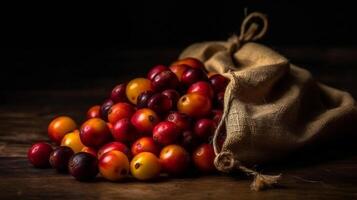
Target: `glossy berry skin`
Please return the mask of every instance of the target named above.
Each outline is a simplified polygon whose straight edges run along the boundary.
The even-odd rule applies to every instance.
[[[157,65],[152,68],[150,70],[147,75],[147,78],[152,81],[156,75],[163,71],[167,71],[169,69],[166,66],[162,65]]]
[[[210,119],[203,118],[203,119],[198,120],[195,124],[194,129],[194,133],[200,138],[204,140],[207,140],[208,138],[213,136],[216,128],[216,125],[214,121]]]
[[[113,105],[108,112],[108,121],[112,124],[113,124],[119,120],[125,118],[129,118],[134,114],[135,110],[135,108],[131,105],[127,103],[117,103]]]
[[[124,143],[118,142],[114,141],[116,142],[111,142],[106,144],[99,149],[97,155],[98,158],[101,158],[101,156],[108,152],[115,150],[119,151],[123,153],[129,158],[131,158],[131,154],[130,150]]]
[[[216,74],[212,76],[209,78],[210,84],[211,82],[212,87],[216,93],[223,92],[225,92],[226,86],[228,85],[229,81],[230,80],[225,77],[219,74]]]
[[[49,159],[51,154],[53,150],[50,144],[44,142],[40,142],[32,145],[27,154],[29,162],[35,167],[40,168],[45,168],[50,166]]]
[[[112,181],[117,181],[122,179],[126,177],[129,173],[129,161],[127,156],[123,153],[119,151],[115,150],[108,152],[101,156],[99,160],[99,170],[102,176],[106,179]]]
[[[119,142],[128,143],[133,141],[137,138],[139,134],[135,127],[131,124],[130,119],[131,118],[123,118],[115,123],[113,126],[112,131],[112,135],[115,140]]]
[[[94,179],[97,175],[99,171],[98,170],[98,161],[96,157],[91,154],[84,152],[80,152],[75,154],[74,154],[69,161],[68,167],[69,171],[70,174],[78,180],[81,181],[89,181]]]
[[[192,117],[196,118],[200,118],[206,116],[210,113],[212,106],[211,100],[209,98],[198,93],[190,93],[185,95],[180,98],[177,104],[178,111]]]
[[[172,144],[177,141],[179,136],[180,136],[181,131],[175,123],[167,121],[162,121],[155,126],[153,130],[153,140],[157,143],[158,143],[162,145],[167,145]]]
[[[150,98],[154,95],[154,92],[152,91],[146,91],[142,93],[138,96],[137,103],[137,108],[147,108],[148,106],[148,102]]]
[[[129,101],[134,104],[136,105],[137,103],[137,99],[140,94],[145,91],[153,90],[152,88],[152,84],[150,80],[145,78],[135,78],[128,83],[126,89],[126,95]]]
[[[80,152],[84,146],[82,142],[81,141],[80,136],[80,132],[77,130],[74,131],[65,135],[63,139],[62,138],[61,146],[66,146],[70,148],[74,151],[74,153]]]
[[[57,144],[60,144],[61,141],[64,136],[65,135],[70,132],[76,129],[77,127],[77,126],[74,120],[71,118],[67,116],[61,116],[56,118],[51,121],[48,127],[48,135],[51,140]]]
[[[108,112],[114,103],[111,99],[106,99],[108,100],[105,100],[101,106],[101,111],[100,109],[101,117],[102,119],[106,121],[108,120]]]
[[[208,96],[211,100],[214,96],[214,92],[212,88],[211,84],[205,81],[200,81],[193,84],[188,88],[187,93],[192,93],[196,92],[203,95],[204,96]]]
[[[153,110],[147,108],[144,108],[137,110],[131,118],[131,122],[138,131],[142,133],[151,133],[151,132],[156,124],[159,122],[159,119],[157,115]]]
[[[190,66],[192,68],[203,69],[204,67],[203,63],[197,59],[190,57],[188,57],[177,61],[172,64],[172,65],[176,65],[183,64]]]
[[[123,84],[120,84],[114,87],[112,91],[111,90],[110,98],[114,103],[123,102],[127,102],[128,100],[126,96],[126,83],[121,83]]]
[[[87,119],[94,118],[100,118],[101,116],[101,106],[99,105],[95,105],[90,108],[89,109],[87,112]]]
[[[53,168],[57,170],[59,172],[67,172],[68,170],[68,164],[71,157],[72,157],[74,153],[72,149],[66,146],[61,146],[59,147],[58,147],[52,152],[50,156],[49,161],[52,167]]]
[[[215,154],[212,145],[208,144],[203,144],[196,148],[197,149],[193,152],[192,159],[194,164],[196,168],[202,172],[206,173],[213,172],[216,170],[214,164]]]
[[[152,81],[152,85],[154,90],[160,92],[166,89],[176,89],[179,85],[179,81],[177,77],[172,71],[168,70],[167,71],[163,71],[157,74]]]
[[[90,147],[83,147],[80,152],[85,152],[91,154],[92,154],[92,155],[97,157],[97,151],[94,149]]]
[[[192,125],[192,118],[187,115],[183,113],[177,112],[171,112],[166,118],[166,120],[174,123],[183,131],[191,129]]]
[[[179,64],[175,65],[172,65],[169,67],[172,72],[175,73],[175,74],[179,80],[180,81],[181,81],[182,75],[186,69],[187,70],[189,67],[190,69],[190,66],[183,64]]]
[[[177,103],[180,97],[179,91],[178,93],[176,90],[172,89],[168,89],[163,91],[160,93],[166,96],[172,101],[172,105],[176,106]]]
[[[207,80],[207,77],[204,71],[200,69],[190,68],[183,73],[181,78],[181,82],[188,86],[199,81],[203,81]]]
[[[112,139],[111,133],[109,128],[104,120],[97,118],[92,118],[83,123],[81,127],[80,134],[80,138],[83,144],[86,146],[96,149],[100,147]]]
[[[147,152],[143,152],[138,154],[134,157],[130,163],[130,169],[131,173],[136,179],[145,181],[153,179],[159,176],[161,169],[160,161],[159,160],[153,153]]]
[[[187,169],[189,165],[190,161],[190,157],[188,152],[182,147],[178,145],[169,145],[164,147],[161,151],[160,156],[160,161],[163,171],[168,173],[171,174],[176,175],[184,173]]]
[[[170,98],[160,93],[156,93],[158,94],[155,94],[149,99],[148,104],[148,108],[153,110],[154,112],[158,114],[162,114],[166,113],[171,110],[173,106],[172,102]]]
[[[160,148],[158,144],[153,141],[152,137],[142,137],[134,142],[131,147],[131,152],[133,156],[135,156],[140,153],[143,152],[150,152],[158,156],[160,152]]]

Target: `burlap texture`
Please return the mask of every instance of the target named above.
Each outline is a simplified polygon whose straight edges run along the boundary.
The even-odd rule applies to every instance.
[[[213,141],[216,154],[215,164],[218,170],[228,172],[237,168],[255,176],[256,180],[266,177],[246,167],[281,158],[289,153],[302,147],[307,144],[320,139],[331,137],[342,132],[347,128],[355,127],[357,113],[355,102],[349,93],[329,87],[316,81],[308,71],[290,63],[288,59],[266,46],[251,42],[243,43],[244,37],[233,36],[228,41],[206,42],[193,44],[183,51],[179,58],[191,57],[199,59],[204,63],[207,70],[220,73],[231,80],[227,87],[225,93],[223,118],[218,127]],[[227,136],[221,148],[216,144],[218,136],[225,126]],[[277,176],[265,182],[275,183],[279,177]],[[252,188],[258,190],[262,188]]]

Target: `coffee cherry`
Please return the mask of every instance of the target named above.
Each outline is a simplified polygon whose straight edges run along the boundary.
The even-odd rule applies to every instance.
[[[131,122],[134,126],[139,132],[147,134],[151,132],[156,124],[159,122],[159,119],[156,113],[152,110],[147,108],[145,108],[137,110],[131,118]]]
[[[158,143],[163,145],[167,145],[172,144],[177,141],[178,137],[179,137],[181,132],[180,130],[175,123],[167,121],[164,121],[159,123],[154,127],[153,132],[153,137],[154,141]]]
[[[183,113],[177,112],[172,112],[167,116],[166,120],[175,123],[181,130],[185,131],[186,130],[190,130],[192,125],[192,118],[191,118],[187,115]]]
[[[215,131],[216,127],[214,120],[208,119],[203,118],[203,119],[198,120],[195,125],[194,130],[195,134],[200,138],[204,140],[206,140],[210,137],[212,137]]]
[[[210,113],[212,106],[211,100],[207,97],[195,92],[194,93],[190,93],[185,95],[181,97],[177,104],[178,111],[182,113],[184,113],[192,117],[197,118],[203,117],[208,115]]]
[[[166,96],[172,101],[172,105],[176,106],[177,103],[180,97],[179,91],[178,93],[176,90],[172,89],[166,89],[168,90],[164,90],[161,94],[165,95]]]
[[[200,81],[191,85],[188,90],[187,93],[191,93],[196,92],[200,94],[208,97],[212,99],[214,96],[214,92],[212,88],[211,84],[205,81]]]
[[[69,173],[78,180],[81,181],[89,181],[93,179],[97,176],[98,172],[98,161],[96,157],[91,154],[83,152],[79,152],[79,153],[74,154],[69,161],[68,167],[69,169]]]
[[[135,140],[138,136],[139,134],[135,127],[132,125],[129,118],[123,118],[115,123],[113,126],[112,133],[113,138],[117,141],[125,143],[131,142]]]
[[[68,164],[70,159],[73,155],[74,153],[72,149],[66,146],[59,146],[61,147],[57,147],[51,154],[49,160],[51,166],[59,172],[67,172],[68,170]]]
[[[129,101],[134,104],[136,105],[137,103],[137,99],[138,97],[142,92],[152,90],[152,84],[150,80],[149,79],[141,78],[135,78],[128,83],[126,89],[126,95]]]
[[[163,71],[157,74],[152,81],[153,89],[156,91],[162,91],[166,89],[176,89],[179,85],[179,81],[177,77],[172,71],[168,70],[167,71]]]
[[[138,97],[137,102],[137,108],[147,108],[148,106],[148,102],[150,98],[154,95],[154,92],[152,91],[144,91],[146,92],[142,92]]]
[[[175,74],[179,80],[180,82],[182,77],[182,76],[185,70],[188,70],[186,69],[190,68],[190,66],[183,64],[177,64],[179,65],[174,65],[170,66],[170,70],[174,73],[175,73]]]
[[[172,64],[173,65],[177,65],[184,64],[190,66],[191,68],[204,69],[204,66],[202,62],[195,58],[189,57],[182,59],[177,61]]]
[[[134,156],[142,152],[150,152],[158,156],[160,151],[160,148],[157,143],[156,144],[152,138],[153,137],[143,137],[139,139],[132,144],[131,149],[132,155]]]
[[[119,120],[125,118],[131,118],[131,117],[134,113],[135,112],[135,108],[131,105],[127,103],[117,103],[113,105],[108,112],[108,121],[112,124],[113,124]]]
[[[33,144],[30,149],[29,149],[27,154],[29,162],[35,167],[39,168],[43,168],[51,166],[50,165],[49,161],[50,155],[53,150],[50,144],[43,142],[38,142],[40,143]]]
[[[63,137],[68,133],[74,131],[77,127],[77,125],[73,119],[69,117],[65,116],[60,116],[51,121],[51,122],[48,127],[48,135],[51,140],[57,144],[60,144]]]
[[[209,79],[209,80],[213,88],[216,93],[223,92],[225,91],[226,87],[229,82],[229,79],[228,79],[223,76],[219,74],[216,74],[212,76]]]
[[[152,68],[150,70],[147,75],[147,78],[152,81],[153,81],[154,77],[158,74],[163,71],[167,71],[169,69],[166,66],[162,65],[157,65]]]
[[[116,142],[111,142],[106,144],[99,149],[97,154],[98,158],[101,158],[101,156],[108,152],[115,150],[119,151],[123,153],[129,158],[131,158],[131,153],[129,149],[124,143],[118,142],[114,141]]]
[[[97,118],[93,118],[88,120],[81,126],[80,134],[80,138],[82,142],[85,146],[92,147],[96,149],[103,145],[112,139],[111,133],[105,121],[101,119]]]
[[[182,147],[178,145],[169,145],[164,147],[161,152],[160,155],[160,162],[164,172],[166,172],[170,174],[175,175],[183,174],[187,169],[189,165],[190,159],[189,153]]]
[[[102,119],[106,121],[108,120],[108,112],[114,103],[111,99],[106,99],[108,100],[105,100],[101,106],[100,113]]]
[[[130,164],[130,169],[131,173],[135,178],[139,180],[144,180],[142,181],[153,179],[159,176],[161,169],[161,167],[159,159],[153,154],[149,152],[143,152],[138,154],[137,154],[132,160]]]
[[[121,83],[123,84],[120,84],[114,87],[112,91],[111,90],[110,98],[114,103],[123,102],[127,102],[128,100],[126,96],[126,83]]]
[[[91,154],[96,157],[97,157],[97,151],[94,149],[90,147],[86,147],[86,146],[82,148],[80,152],[85,152]]]
[[[201,81],[207,80],[207,77],[203,70],[199,69],[192,68],[188,68],[182,75],[181,80],[181,82],[188,86],[191,85],[196,82]]]
[[[214,150],[211,144],[203,144],[196,148],[196,149],[193,153],[192,158],[193,162],[196,167],[196,168],[205,173],[208,173],[216,171],[214,164],[214,160],[215,156]]]
[[[129,173],[129,161],[127,156],[123,153],[119,151],[115,150],[113,150],[102,155],[99,159],[99,170],[102,176],[107,179],[111,181],[117,181],[122,179],[126,177]]]
[[[87,112],[87,119],[94,118],[100,118],[101,116],[101,106],[99,105],[94,105],[96,106],[92,106]]]
[[[61,146],[66,146],[70,148],[74,151],[74,153],[80,152],[83,148],[84,146],[80,138],[80,132],[77,130],[74,131],[65,135],[61,142]]]
[[[162,114],[166,113],[170,110],[172,109],[173,105],[171,100],[170,98],[160,93],[154,95],[149,99],[148,104],[148,108],[152,109],[154,111],[158,114]]]

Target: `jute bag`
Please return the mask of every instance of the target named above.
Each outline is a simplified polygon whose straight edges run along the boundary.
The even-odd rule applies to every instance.
[[[283,56],[266,46],[251,42],[260,38],[265,34],[268,25],[266,16],[255,12],[247,16],[242,23],[240,36],[233,36],[226,41],[197,43],[190,46],[183,51],[179,58],[193,57],[202,61],[208,71],[218,72],[231,80],[225,91],[223,116],[215,133],[213,140],[214,149],[216,154],[215,163],[216,168],[223,172],[229,172],[236,169],[240,170],[255,178],[251,186],[251,190],[260,190],[272,186],[277,182],[281,175],[263,175],[250,168],[250,166],[278,159],[314,141],[341,133],[345,128],[353,126],[356,121],[357,112],[354,99],[348,93],[329,87],[314,80],[308,71],[292,64]],[[222,147],[218,146],[217,141],[224,128],[227,135]],[[257,23],[251,23],[254,18],[262,21],[263,26],[259,32]],[[246,27],[250,24],[249,28],[246,32]]]

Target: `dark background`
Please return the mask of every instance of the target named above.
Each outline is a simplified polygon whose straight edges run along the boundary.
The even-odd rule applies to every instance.
[[[313,5],[308,1],[302,1],[298,3],[271,1],[217,1],[196,3],[179,1],[172,1],[142,4],[138,1],[134,1],[110,5],[103,7],[95,5],[82,5],[78,6],[60,5],[40,5],[36,10],[24,8],[20,9],[15,8],[9,15],[2,14],[2,18],[1,73],[0,88],[3,92],[20,90],[63,89],[97,87],[110,87],[122,81],[121,77],[142,76],[152,65],[161,63],[168,64],[175,59],[183,48],[194,42],[209,40],[224,40],[234,33],[239,33],[240,24],[244,16],[244,8],[248,8],[248,13],[254,11],[264,12],[268,15],[270,24],[269,31],[262,42],[273,47],[283,53],[293,61],[305,64],[318,63],[316,67],[328,66],[329,63],[319,63],[319,59],[314,59],[315,55],[330,49],[343,49],[339,55],[355,64],[355,57],[343,56],[344,49],[353,49],[357,44],[355,6],[337,1],[330,3],[323,2],[318,5]]]

